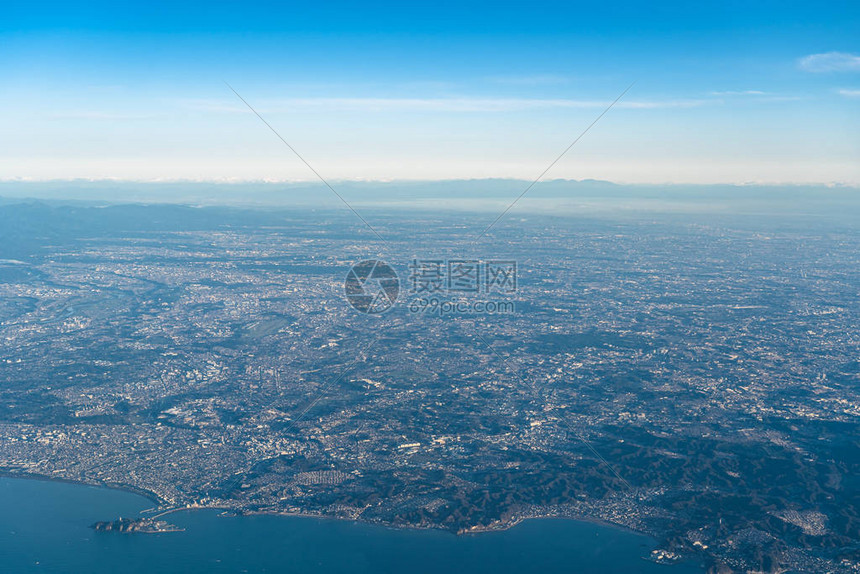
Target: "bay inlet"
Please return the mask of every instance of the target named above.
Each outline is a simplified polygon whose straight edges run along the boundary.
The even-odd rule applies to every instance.
[[[137,516],[153,503],[144,497],[124,491],[58,482],[0,477],[0,570],[9,574],[46,573],[213,573],[229,572],[290,573],[427,573],[463,571],[500,574],[528,572],[557,573],[644,573],[685,574],[703,571],[694,564],[659,565],[643,559],[656,546],[653,538],[604,525],[563,519],[528,520],[506,531],[457,536],[442,531],[392,529],[364,523],[327,519],[271,515],[223,516],[216,510],[179,511],[169,514],[169,521],[185,531],[160,534],[132,534],[96,532],[89,527],[95,521]]]

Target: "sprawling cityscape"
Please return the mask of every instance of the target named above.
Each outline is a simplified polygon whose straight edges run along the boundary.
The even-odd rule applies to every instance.
[[[347,211],[66,205],[14,201],[0,208],[0,470],[4,474],[122,487],[151,497],[158,515],[177,508],[217,508],[229,513],[273,513],[337,517],[399,527],[444,529],[458,534],[505,528],[532,517],[566,517],[610,523],[654,536],[660,544],[647,558],[656,561],[700,560],[714,571],[859,572],[860,568],[860,296],[860,239],[853,224],[761,216],[642,215],[637,217],[521,216],[502,223],[476,243],[487,214],[371,211],[381,242]],[[517,287],[493,296],[514,312],[418,313],[409,310],[415,260],[515,261]],[[362,313],[349,305],[343,283],[353,263],[379,259],[388,263],[401,280],[398,301],[382,313]]]

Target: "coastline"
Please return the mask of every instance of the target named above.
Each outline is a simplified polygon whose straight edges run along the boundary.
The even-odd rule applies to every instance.
[[[0,470],[0,478],[22,479],[110,489],[140,496],[154,503],[157,507],[141,511],[141,515],[148,510],[155,513],[147,517],[153,519],[184,511],[203,511],[207,510],[229,512],[236,516],[249,516],[260,515],[307,518],[359,523],[393,530],[416,531],[437,531],[450,534],[456,537],[506,531],[530,520],[567,520],[586,523],[647,537],[658,542],[654,533],[639,531],[623,525],[606,521],[596,517],[582,515],[578,516],[561,516],[557,514],[518,517],[504,522],[500,521],[486,526],[477,526],[456,531],[433,525],[399,525],[362,519],[360,515],[356,517],[349,517],[298,511],[247,510],[226,506],[203,506],[195,504],[183,506],[168,506],[154,493],[134,486],[120,483],[89,482],[29,473],[19,473]]]
[[[53,482],[98,488],[105,488],[120,491],[137,495],[145,498],[159,507],[164,503],[156,494],[141,488],[130,485],[119,483],[111,483],[95,481],[91,482],[58,477],[49,476],[40,474],[11,472],[7,470],[0,470],[0,478],[22,479],[49,482]]]
[[[235,572],[239,566],[255,565],[249,571],[277,571],[290,556],[298,556],[299,572],[313,572],[321,562],[331,566],[330,574],[347,573],[356,562],[364,566],[359,571],[372,574],[367,565],[414,565],[417,553],[432,550],[434,559],[420,562],[427,574],[444,571],[443,566],[455,558],[471,565],[470,571],[507,574],[524,571],[533,559],[547,567],[544,572],[565,572],[571,563],[581,562],[589,573],[660,572],[650,565],[639,568],[635,563],[656,562],[648,557],[657,544],[652,538],[594,520],[585,521],[562,516],[550,521],[535,512],[527,528],[527,517],[493,524],[492,528],[462,536],[441,528],[411,528],[360,519],[303,512],[261,512],[233,513],[223,507],[172,507],[160,511],[174,515],[144,520],[168,522],[178,527],[160,531],[117,527],[118,522],[133,526],[149,500],[119,489],[73,488],[91,485],[65,480],[21,480],[5,475],[0,490],[11,512],[3,527],[11,534],[0,547],[0,555],[12,556],[19,562],[11,571],[38,573],[33,562],[66,564],[66,571],[89,571],[110,574],[112,565],[120,564],[130,556],[140,558],[134,574],[144,574],[148,571],[183,572],[170,557],[195,565],[194,574]],[[111,520],[118,535],[91,535],[93,525]],[[332,542],[342,546],[349,559],[329,555]],[[679,568],[679,574],[705,574],[693,564]],[[126,536],[122,534],[149,534],[174,533],[177,529],[185,532],[167,536]],[[80,554],[74,549],[82,542],[91,550]],[[204,510],[208,512],[178,514],[181,510]],[[478,535],[493,530],[497,534]]]

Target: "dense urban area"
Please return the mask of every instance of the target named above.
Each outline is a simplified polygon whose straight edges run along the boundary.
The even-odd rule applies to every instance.
[[[159,510],[206,506],[236,513],[281,513],[332,516],[402,527],[439,528],[460,533],[505,528],[527,518],[554,516],[603,521],[653,535],[660,546],[646,558],[657,561],[700,560],[714,571],[859,572],[860,560],[860,237],[855,226],[780,217],[656,215],[624,218],[520,215],[502,221],[478,242],[473,241],[492,219],[488,214],[368,211],[382,242],[348,212],[165,206],[97,206],[12,202],[0,207],[0,465],[2,473],[119,486],[151,496]],[[515,312],[412,313],[414,260],[516,261],[516,288],[487,293],[437,292],[438,298],[509,301]],[[344,280],[352,264],[373,258],[386,261],[400,275],[399,301],[385,313],[359,313],[344,298]]]

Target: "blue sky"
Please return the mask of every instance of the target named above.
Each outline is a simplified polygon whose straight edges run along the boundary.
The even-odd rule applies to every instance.
[[[155,2],[146,4],[89,2],[21,3],[4,6],[0,27],[0,134],[0,179],[110,178],[142,180],[310,180],[314,177],[223,84],[226,80],[326,177],[332,179],[435,179],[495,177],[535,178],[626,86],[635,85],[548,175],[552,178],[593,178],[624,182],[812,182],[860,184],[860,4],[855,3],[737,2],[704,7],[691,3],[613,3],[602,6],[575,3],[441,2],[407,7],[376,3]]]

